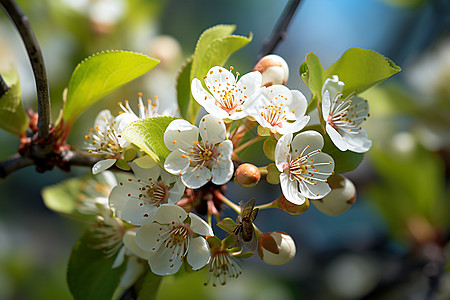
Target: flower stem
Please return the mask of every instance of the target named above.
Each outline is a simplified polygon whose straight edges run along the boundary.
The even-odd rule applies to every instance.
[[[214,194],[216,198],[220,200],[231,208],[239,214],[241,213],[241,211],[240,207],[227,198],[221,193],[218,191],[214,191]]]
[[[264,138],[264,137],[257,135],[259,136],[257,136],[253,138],[236,148],[234,150],[235,153],[238,153],[254,143],[259,141],[260,140]]]
[[[265,204],[260,205],[255,207],[256,210],[256,208],[260,209],[264,209],[273,208],[277,207],[276,203],[275,205],[276,201],[272,201],[272,202]]]
[[[0,3],[13,23],[16,27],[25,45],[33,71],[35,79],[38,102],[38,113],[39,117],[38,124],[38,134],[40,138],[48,139],[49,135],[50,113],[50,104],[49,89],[43,56],[35,35],[31,27],[27,17],[15,1],[11,0],[1,0]]]

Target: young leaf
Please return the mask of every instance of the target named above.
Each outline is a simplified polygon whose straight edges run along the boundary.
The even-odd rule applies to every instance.
[[[103,300],[101,299],[110,300],[120,280],[121,275],[124,271],[126,267],[126,262],[116,268],[112,268],[116,256],[109,257],[105,257],[101,250],[97,250],[88,246],[91,239],[88,231],[80,238],[73,248],[69,261],[67,272],[67,280],[69,288],[75,300]]]
[[[109,51],[96,54],[86,59],[76,67],[69,82],[66,102],[63,111],[63,119],[70,124],[85,110],[100,99],[126,83],[144,74],[157,65],[159,61],[139,53],[120,51]]]
[[[272,160],[270,161],[275,161],[275,156],[274,158],[277,141],[269,138],[264,141],[263,148],[264,153],[268,159]]]
[[[313,94],[313,95],[320,96],[324,80],[323,77],[323,68],[321,63],[319,59],[313,52],[307,54],[305,61],[301,65],[299,71],[301,77],[305,84],[309,87]]]
[[[191,98],[191,82],[190,77],[192,65],[193,57],[190,57],[184,64],[178,76],[176,89],[177,91],[177,98],[178,104],[180,111],[181,116],[186,119],[188,119],[188,112],[190,104]]]
[[[9,70],[5,72],[2,72],[2,76],[5,82],[9,87],[8,91],[0,98],[0,128],[18,136],[23,136],[28,127],[29,119],[22,105],[21,98],[21,94],[19,78],[17,73],[13,70]]]
[[[344,98],[353,92],[359,93],[378,83],[383,81],[401,71],[401,68],[396,65],[393,61],[374,51],[358,48],[351,48],[345,52],[337,62],[336,62],[324,72],[325,79],[330,78],[334,75],[338,75],[340,81],[344,81],[345,85],[343,91]]]
[[[230,218],[225,218],[218,222],[217,225],[218,227],[229,233],[233,232],[234,228],[236,227],[236,223]]]
[[[267,166],[267,171],[268,171],[266,179],[270,184],[279,184],[280,182],[279,180],[280,172],[274,163],[272,163]]]
[[[164,133],[167,127],[172,121],[176,119],[175,117],[170,117],[165,116],[161,117],[157,117],[137,120],[126,127],[122,132],[122,137],[142,149],[156,162],[162,167],[164,166],[164,162],[166,158],[170,153],[164,143]]]

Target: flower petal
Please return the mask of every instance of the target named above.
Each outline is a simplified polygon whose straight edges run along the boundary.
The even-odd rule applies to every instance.
[[[187,257],[187,261],[193,270],[197,270],[201,268],[206,265],[209,261],[211,256],[209,246],[206,240],[202,237],[198,237],[191,240]]]
[[[229,116],[227,112],[217,106],[216,105],[216,99],[209,94],[203,87],[199,79],[193,78],[191,85],[191,91],[194,98],[202,107],[204,107],[207,112],[219,118],[226,118]]]
[[[156,249],[154,248],[158,245],[160,235],[167,232],[167,226],[154,223],[149,223],[137,229],[135,237],[135,240],[138,246],[145,251],[149,252],[154,253]]]
[[[132,228],[134,229],[127,230],[123,237],[123,242],[126,248],[130,251],[135,255],[141,258],[146,260],[150,257],[152,253],[144,250],[136,243],[136,236],[137,228]]]
[[[304,181],[303,181],[299,183],[300,190],[303,195],[308,198],[313,199],[318,199],[322,198],[328,194],[331,190],[330,186],[325,182],[317,181],[316,184],[309,184]]]
[[[348,147],[346,142],[339,132],[330,125],[327,122],[326,127],[326,131],[334,144],[339,150],[344,151],[348,150]]]
[[[157,182],[158,178],[159,177],[162,170],[160,166],[158,165],[153,166],[155,167],[147,168],[143,168],[141,167],[133,161],[131,164],[131,168],[136,176],[137,178],[146,180],[154,182]]]
[[[175,274],[180,268],[182,264],[182,260],[181,255],[176,255],[175,251],[178,250],[178,247],[172,248],[168,248],[163,245],[161,245],[154,254],[148,260],[151,269],[154,274],[159,275],[168,275]]]
[[[179,177],[172,188],[169,191],[169,196],[168,203],[170,204],[174,204],[180,200],[184,193],[186,187],[185,186],[182,182],[180,177]]]
[[[219,153],[219,157],[220,157],[223,159],[231,159],[231,156],[233,152],[233,145],[231,141],[230,140],[226,140],[221,143],[216,145],[216,148]]]
[[[276,145],[275,152],[275,162],[277,167],[280,172],[283,172],[283,166],[288,160],[289,155],[291,150],[290,151],[290,146],[292,139],[293,134],[292,133],[288,133],[280,138],[277,143]]]
[[[292,157],[296,157],[299,155],[303,156],[308,154],[319,149],[321,150],[324,145],[324,141],[322,136],[318,131],[309,130],[300,133],[296,135],[291,144],[292,148]]]
[[[213,236],[214,234],[212,229],[209,224],[202,219],[202,218],[192,212],[188,214],[191,219],[191,222],[190,227],[192,231],[200,235],[205,236]]]
[[[195,189],[200,187],[207,183],[211,179],[212,175],[210,170],[205,167],[199,166],[195,167],[197,168],[189,167],[187,170],[182,176],[182,182],[189,188]]]
[[[342,93],[344,85],[346,85],[341,81],[339,81],[339,79],[337,75],[333,75],[332,78],[330,78],[326,79],[322,88],[322,95],[324,95],[325,91],[328,90],[330,99],[331,102],[335,99],[338,94],[338,93]]]
[[[212,168],[212,181],[214,184],[221,185],[226,183],[230,180],[232,176],[234,171],[234,167],[233,162],[229,159],[218,159]]]
[[[95,175],[104,171],[108,169],[114,165],[117,160],[118,159],[106,159],[96,162],[92,168],[92,173]]]
[[[198,140],[198,128],[188,122],[189,121],[183,120],[178,119],[171,122],[167,128],[164,134],[164,142],[167,148],[172,151],[176,150],[178,148],[185,150],[189,149],[192,145],[193,142]]]
[[[286,125],[285,126],[278,129],[277,130],[278,133],[283,134],[299,132],[301,130],[307,125],[310,119],[310,116],[305,116],[298,118],[295,122],[291,123],[286,123]]]
[[[168,155],[164,163],[164,167],[166,171],[175,175],[179,175],[188,169],[190,163],[189,161],[189,157],[187,156],[179,150],[177,149]]]
[[[206,75],[204,80],[205,84],[209,90],[216,99],[220,99],[221,95],[223,92],[225,87],[235,85],[235,77],[231,72],[224,68],[219,66],[215,66],[210,69]]]
[[[187,214],[185,210],[179,206],[177,205],[168,204],[164,204],[160,206],[156,212],[155,217],[155,221],[161,224],[169,224],[173,222],[182,224],[187,217]]]
[[[262,80],[262,76],[260,72],[256,71],[255,71],[243,75],[239,80],[237,84],[237,88],[240,94],[240,98],[245,101],[252,97],[260,88],[261,90]]]
[[[373,141],[369,140],[368,135],[365,129],[361,128],[359,133],[356,134],[352,133],[346,133],[342,136],[347,145],[349,150],[355,152],[360,153],[364,153],[368,151],[371,147]]]
[[[223,120],[216,117],[210,114],[203,116],[199,124],[199,128],[200,134],[203,143],[210,143],[214,144],[219,143],[225,140],[226,136],[226,128]]]
[[[300,193],[298,186],[298,182],[296,181],[292,181],[289,179],[289,175],[285,174],[286,173],[281,173],[280,176],[280,183],[282,190],[283,193],[286,199],[290,202],[297,205],[302,205],[305,201],[305,196]]]

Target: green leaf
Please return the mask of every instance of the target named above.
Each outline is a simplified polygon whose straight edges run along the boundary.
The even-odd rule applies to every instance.
[[[320,96],[324,80],[323,75],[323,68],[321,63],[319,59],[313,52],[307,54],[305,61],[301,65],[299,71],[301,77],[305,84],[309,87],[312,92],[314,96]]]
[[[277,142],[275,139],[271,139],[269,138],[264,141],[263,148],[264,153],[269,160],[275,161],[275,156],[274,158],[275,152],[275,150]]]
[[[157,117],[137,120],[126,127],[122,132],[122,137],[146,152],[150,157],[162,167],[164,166],[164,162],[166,158],[170,153],[164,143],[164,133],[169,124],[177,118],[174,117],[161,116],[163,117]]]
[[[69,82],[66,102],[63,111],[63,119],[70,124],[85,110],[98,100],[125,84],[149,71],[159,63],[159,61],[139,53],[120,51],[109,51],[96,54],[86,59],[76,67]]]
[[[189,84],[195,77],[202,81],[208,70],[214,66],[222,66],[226,62],[230,55],[250,42],[253,36],[250,33],[248,37],[233,35],[229,35],[234,31],[235,27],[234,25],[218,25],[207,30],[202,34],[197,43],[193,58]],[[196,119],[198,111],[200,107],[198,103],[190,95],[190,99],[187,113],[185,115],[190,122],[194,123]]]
[[[88,231],[78,240],[73,249],[69,261],[67,272],[67,280],[69,288],[75,300],[103,300],[101,299],[110,300],[113,295],[120,280],[120,278],[126,267],[126,262],[113,270],[112,266],[115,260],[115,256],[109,257],[105,257],[101,250],[96,250],[89,246],[90,236]]]
[[[177,91],[177,98],[178,104],[180,111],[181,116],[186,119],[189,119],[188,112],[191,99],[191,81],[190,77],[192,65],[193,57],[190,57],[184,64],[178,76],[176,89]]]
[[[118,159],[115,164],[118,168],[125,171],[129,171],[131,169],[127,162],[128,161],[126,161],[122,159]]]
[[[252,256],[253,256],[254,252],[246,252],[239,254],[233,256],[236,258],[242,259],[243,258],[248,258]]]
[[[128,149],[124,152],[123,156],[125,161],[129,162],[130,161],[131,161],[136,158],[137,154],[137,151],[134,149]]]
[[[335,168],[334,170],[335,174],[339,174],[351,171],[355,169],[362,161],[364,157],[364,153],[358,153],[347,150],[348,151],[342,151],[337,148],[331,140],[328,135],[324,135],[324,143],[323,152],[328,154],[334,158],[335,164]]]
[[[8,70],[4,72],[2,70],[2,76],[5,82],[9,88],[5,94],[0,98],[0,128],[5,130],[20,137],[24,135],[28,127],[29,119],[22,105],[20,84],[18,75],[15,70]]]
[[[157,294],[163,277],[152,273],[153,272],[149,271],[143,280],[141,288],[138,293],[138,297],[137,300],[154,300],[157,298]]]
[[[281,172],[278,169],[274,163],[272,163],[267,166],[267,171],[268,171],[266,179],[268,183],[273,184],[278,184],[280,183],[279,178]]]
[[[89,221],[90,220],[94,220],[94,214],[90,215],[82,214],[79,210],[81,203],[79,199],[83,196],[82,193],[83,189],[86,185],[86,180],[94,180],[91,175],[80,178],[72,178],[55,185],[45,187],[42,192],[44,203],[48,208],[62,215],[81,220]]]
[[[330,78],[334,75],[338,75],[339,79],[345,83],[343,91],[344,98],[348,95],[353,92],[357,94],[376,84],[381,82],[401,71],[401,68],[396,65],[393,61],[374,51],[358,48],[351,48],[345,52],[337,62],[336,62],[324,72],[325,78]]]
[[[229,233],[233,232],[234,228],[236,227],[236,223],[230,218],[225,218],[218,222],[217,225],[218,227]]]
[[[260,125],[258,125],[257,130],[258,135],[263,136],[270,136],[271,134],[271,132],[269,128],[264,127]]]

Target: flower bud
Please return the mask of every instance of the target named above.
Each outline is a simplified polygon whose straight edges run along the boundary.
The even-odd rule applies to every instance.
[[[356,198],[356,189],[353,183],[347,178],[343,176],[339,175],[334,175],[329,177],[327,181],[332,190],[331,189],[330,193],[323,198],[318,200],[312,201],[318,210],[325,214],[333,216],[338,215],[348,210],[353,203],[355,202]]]
[[[259,71],[262,75],[262,86],[266,86],[266,87],[277,84],[285,84],[288,79],[289,73],[288,65],[284,59],[277,55],[272,54],[262,57],[254,67],[253,71]]]
[[[261,259],[268,264],[273,265],[282,265],[288,263],[295,256],[296,250],[295,244],[292,238],[287,234],[283,232],[279,231],[273,231],[275,232],[263,233],[259,236],[258,247],[258,253]]]
[[[235,175],[235,182],[236,182],[243,187],[249,188],[255,186],[259,181],[261,176],[260,172],[258,168],[252,164],[246,163],[244,163],[239,166],[236,170]]]
[[[284,195],[281,195],[280,198],[274,201],[273,204],[274,207],[277,207],[290,214],[294,215],[298,215],[304,213],[309,207],[310,202],[309,199],[305,198],[305,202],[301,205],[298,205],[291,202],[286,199]]]

